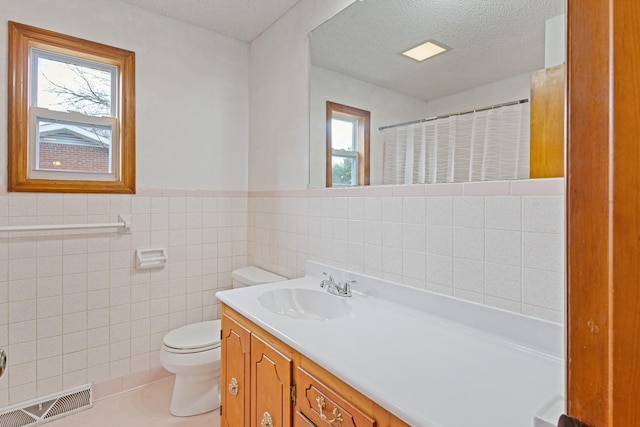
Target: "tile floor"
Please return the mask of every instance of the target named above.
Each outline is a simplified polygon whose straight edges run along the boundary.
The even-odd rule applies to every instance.
[[[146,386],[96,401],[91,409],[59,419],[45,425],[49,427],[152,427],[219,427],[219,411],[215,410],[206,414],[190,417],[175,417],[171,416],[168,409],[174,380],[173,376]]]

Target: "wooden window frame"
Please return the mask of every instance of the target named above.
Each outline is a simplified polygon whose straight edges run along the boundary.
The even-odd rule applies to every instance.
[[[8,84],[8,147],[7,168],[8,172],[7,187],[10,192],[108,193],[135,194],[135,53],[114,47],[14,22],[9,21]],[[35,48],[117,66],[118,70],[119,91],[118,96],[118,123],[117,142],[120,152],[118,161],[114,164],[115,180],[108,181],[30,178],[29,149],[29,65],[31,48]]]
[[[326,103],[326,187],[332,187],[332,123],[332,119],[335,112],[342,116],[347,116],[356,119],[358,123],[358,186],[366,186],[370,185],[370,112],[368,111],[328,101]]]

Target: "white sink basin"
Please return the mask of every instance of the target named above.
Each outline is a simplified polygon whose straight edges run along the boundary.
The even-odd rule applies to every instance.
[[[320,320],[327,320],[347,316],[351,311],[351,305],[342,297],[331,295],[324,291],[294,288],[283,288],[262,293],[258,298],[262,306],[274,313],[297,319]]]

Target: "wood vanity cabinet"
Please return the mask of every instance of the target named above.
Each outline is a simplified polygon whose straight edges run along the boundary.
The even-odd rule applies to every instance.
[[[288,427],[292,425],[291,417],[292,411],[292,373],[293,365],[291,357],[293,353],[285,344],[273,345],[271,340],[265,338],[269,335],[255,333],[257,326],[248,327],[250,323],[241,316],[229,309],[230,313],[224,311],[222,316],[221,367],[221,425],[225,427]]]
[[[309,359],[248,320],[223,303],[222,312],[221,425],[227,427],[402,427],[408,427],[408,425]]]

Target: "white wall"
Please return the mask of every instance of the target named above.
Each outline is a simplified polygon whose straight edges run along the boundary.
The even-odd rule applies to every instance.
[[[565,23],[567,15],[563,14],[550,19],[546,21],[545,30],[545,67],[552,67],[564,63],[566,60],[566,27]]]
[[[251,83],[250,108],[249,190],[295,189],[306,188],[309,181],[309,54],[308,34],[311,30],[343,9],[354,0],[332,0],[328,1],[302,0],[251,43],[250,78]]]
[[[502,103],[510,102],[530,98],[530,73],[520,75],[461,92],[445,97],[432,100],[428,102],[425,109],[427,117],[457,113],[490,106]]]
[[[11,20],[131,50],[136,53],[136,142],[137,186],[141,188],[159,188],[247,190],[248,116],[248,78],[249,44],[228,37],[144,11],[116,0],[105,1],[95,0],[0,0],[0,19],[2,23],[0,34],[0,98],[6,99],[7,69],[7,38],[6,21]],[[6,102],[0,102],[0,135],[6,135]],[[0,144],[0,157],[6,160],[6,144]],[[2,167],[1,185],[6,184],[6,168]]]

